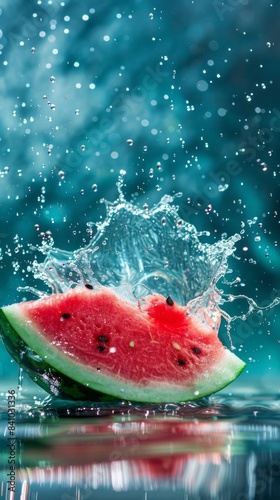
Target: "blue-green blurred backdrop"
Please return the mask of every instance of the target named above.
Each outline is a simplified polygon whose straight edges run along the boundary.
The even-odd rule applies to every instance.
[[[42,242],[42,233],[51,232],[57,246],[71,251],[88,242],[86,223],[104,217],[104,206],[98,202],[103,196],[112,202],[117,196],[116,182],[121,169],[126,170],[124,195],[140,204],[158,202],[161,196],[181,191],[184,195],[178,200],[181,215],[199,229],[211,231],[210,242],[241,231],[242,237],[231,265],[241,280],[241,286],[230,289],[235,293],[244,293],[263,305],[279,296],[279,192],[280,124],[279,27],[280,3],[272,0],[234,0],[152,1],[138,0],[113,2],[108,0],[63,1],[0,0],[0,110],[0,242],[2,249],[0,302],[5,305],[22,299],[17,286],[31,283],[26,268],[31,256],[25,252],[28,244],[36,245]],[[279,307],[262,315],[252,315],[246,323],[234,322],[232,332],[233,342],[248,365],[248,372],[238,381],[239,387],[251,386],[258,379],[258,388],[274,386],[280,373]],[[0,374],[3,383],[16,376],[16,368],[1,345]],[[233,303],[229,312],[238,315],[245,304]]]

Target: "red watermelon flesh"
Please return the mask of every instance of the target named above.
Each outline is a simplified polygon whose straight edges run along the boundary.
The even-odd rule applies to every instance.
[[[38,300],[16,304],[1,309],[7,321],[28,346],[51,366],[70,379],[94,390],[120,398],[136,401],[157,402],[175,402],[194,399],[216,392],[234,380],[246,365],[236,356],[222,345],[217,335],[217,331],[195,315],[189,313],[187,306],[180,306],[168,298],[155,294],[134,302],[122,298],[112,289],[101,287],[95,290],[84,287],[77,287],[60,294],[54,294]]]

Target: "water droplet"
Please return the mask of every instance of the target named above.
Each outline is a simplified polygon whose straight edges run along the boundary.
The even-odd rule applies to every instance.
[[[133,146],[133,140],[131,139],[127,139],[127,141],[126,141],[129,146]]]
[[[221,192],[222,192],[228,189],[229,185],[230,184],[225,184],[223,185],[219,185],[218,187],[218,191]]]
[[[95,192],[97,192],[98,187],[97,184],[93,184],[92,186],[92,190]]]
[[[198,81],[196,86],[199,91],[203,92],[207,91],[208,87],[209,87],[208,83],[204,80],[200,80]]]
[[[81,145],[80,149],[83,151],[85,151],[86,147],[84,144],[82,145]]]
[[[51,76],[50,78],[50,82],[53,83],[55,82],[55,76]]]
[[[23,369],[19,367],[18,372],[18,390],[21,391],[22,391],[23,377]],[[21,353],[21,356],[24,356],[25,352]]]

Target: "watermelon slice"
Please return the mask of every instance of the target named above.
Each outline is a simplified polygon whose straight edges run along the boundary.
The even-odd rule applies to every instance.
[[[171,299],[158,294],[153,294],[138,300],[124,294],[120,295],[116,289],[87,285],[74,287],[63,293],[50,295],[41,299],[10,305],[0,309],[0,320],[3,340],[9,352],[36,382],[47,391],[60,397],[77,400],[86,399],[98,401],[110,396],[133,401],[152,402],[177,402],[197,399],[218,391],[233,381],[244,368],[245,363],[223,346],[218,338],[217,329],[197,315],[191,313],[187,306],[180,306]]]

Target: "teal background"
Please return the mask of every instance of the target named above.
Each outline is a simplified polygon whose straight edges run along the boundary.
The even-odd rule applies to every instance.
[[[28,246],[40,244],[43,235],[50,231],[57,247],[73,250],[88,242],[87,223],[104,217],[104,206],[98,202],[103,197],[113,202],[117,196],[116,182],[121,168],[126,171],[124,190],[125,197],[140,205],[157,203],[164,194],[184,193],[178,201],[181,216],[201,230],[211,231],[207,241],[214,242],[225,234],[241,233],[242,237],[230,266],[241,279],[241,286],[223,287],[233,293],[243,293],[264,306],[279,295],[279,140],[280,134],[279,69],[279,2],[261,0],[193,1],[127,1],[63,2],[7,1],[0,0],[0,110],[0,245],[2,249],[0,301],[3,305],[22,300],[23,294],[16,290],[19,285],[35,285],[26,267],[34,257]],[[248,362],[248,371],[231,387],[244,390],[274,390],[280,373],[279,307],[262,314],[254,314],[244,323],[240,321],[233,323],[231,335],[241,357]],[[16,384],[17,368],[1,345],[0,385]],[[239,300],[226,309],[230,314],[239,314],[245,307],[245,302]],[[228,344],[224,326],[220,334]]]

